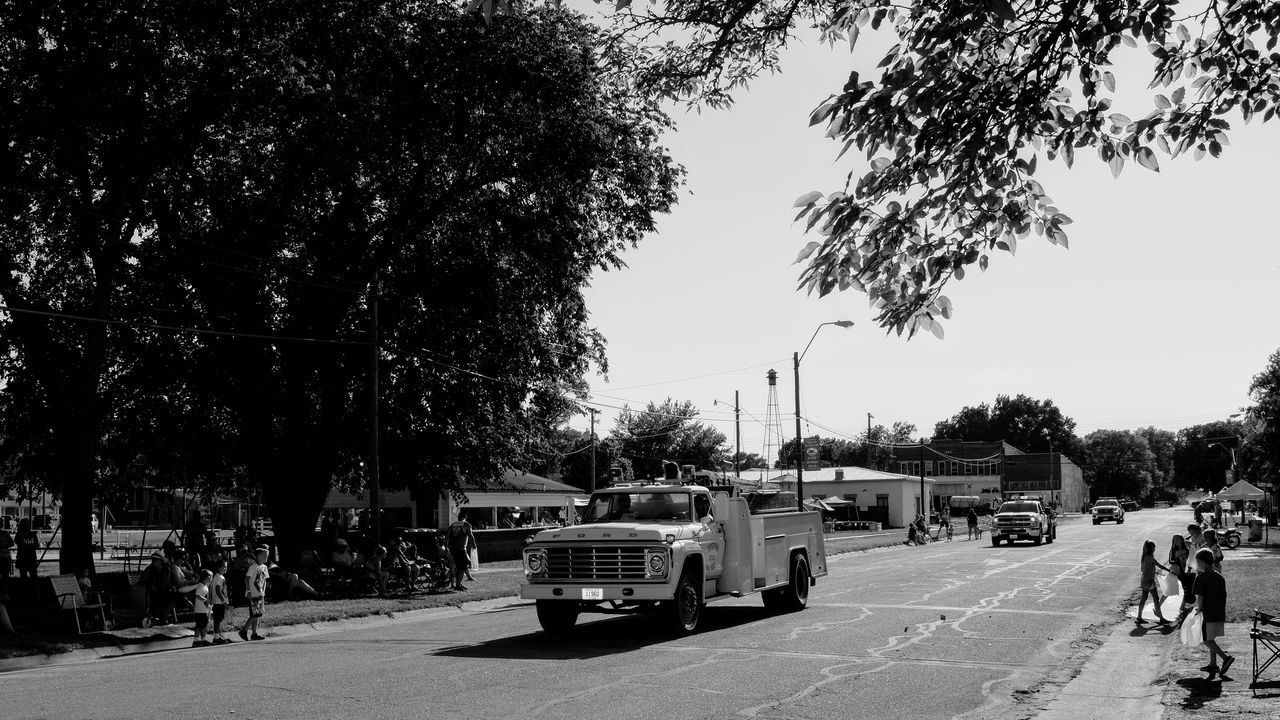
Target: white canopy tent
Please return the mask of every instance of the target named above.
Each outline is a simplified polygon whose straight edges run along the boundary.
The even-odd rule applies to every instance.
[[[1245,480],[1241,480],[1217,494],[1217,500],[1261,500],[1265,498],[1265,492]]]

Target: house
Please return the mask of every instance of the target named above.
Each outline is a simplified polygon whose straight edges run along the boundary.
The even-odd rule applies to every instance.
[[[840,497],[853,503],[854,512],[859,519],[878,521],[888,527],[904,527],[919,513],[921,507],[932,505],[935,479],[914,477],[905,474],[884,472],[854,466],[805,471],[803,477],[805,501],[833,496]],[[796,491],[796,477],[793,470],[779,476],[778,471],[753,470],[743,473],[743,479],[762,483],[766,486],[788,491]],[[922,485],[924,490],[924,505],[920,504]]]

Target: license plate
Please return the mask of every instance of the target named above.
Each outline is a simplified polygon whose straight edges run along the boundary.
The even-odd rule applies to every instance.
[[[602,588],[583,588],[581,591],[581,600],[604,600],[604,592]]]

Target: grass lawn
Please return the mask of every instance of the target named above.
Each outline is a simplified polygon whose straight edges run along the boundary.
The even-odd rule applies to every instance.
[[[422,609],[459,606],[464,603],[515,595],[524,576],[517,560],[509,563],[492,563],[476,573],[476,581],[467,583],[467,591],[431,594],[419,593],[380,597],[338,598],[281,602],[267,604],[263,627],[269,633],[273,626],[309,624],[372,616],[393,616],[397,613]],[[54,655],[85,648],[117,646],[121,641],[113,636],[91,634],[77,637],[72,630],[63,630],[55,635],[47,632],[16,638],[0,638],[0,659],[38,655]],[[245,620],[245,608],[232,608],[231,621],[236,628]]]
[[[1274,550],[1252,557],[1246,556],[1242,557],[1231,551],[1226,551],[1223,566],[1223,572],[1227,589],[1227,622],[1241,622],[1250,620],[1255,608],[1280,616],[1280,550]]]

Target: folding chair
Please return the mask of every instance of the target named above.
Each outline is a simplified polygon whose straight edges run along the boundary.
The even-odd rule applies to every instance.
[[[1253,643],[1253,665],[1251,689],[1256,692],[1261,675],[1274,663],[1280,658],[1280,631],[1266,629],[1270,627],[1280,628],[1280,618],[1255,609],[1252,626],[1249,635]]]
[[[86,598],[75,575],[66,574],[50,577],[55,595],[62,610],[71,611],[75,619],[78,634],[83,634],[84,630],[81,624],[79,611],[84,609],[97,610],[101,621],[100,629],[109,629],[106,614],[107,604],[103,601],[100,593],[91,592],[90,597]]]

